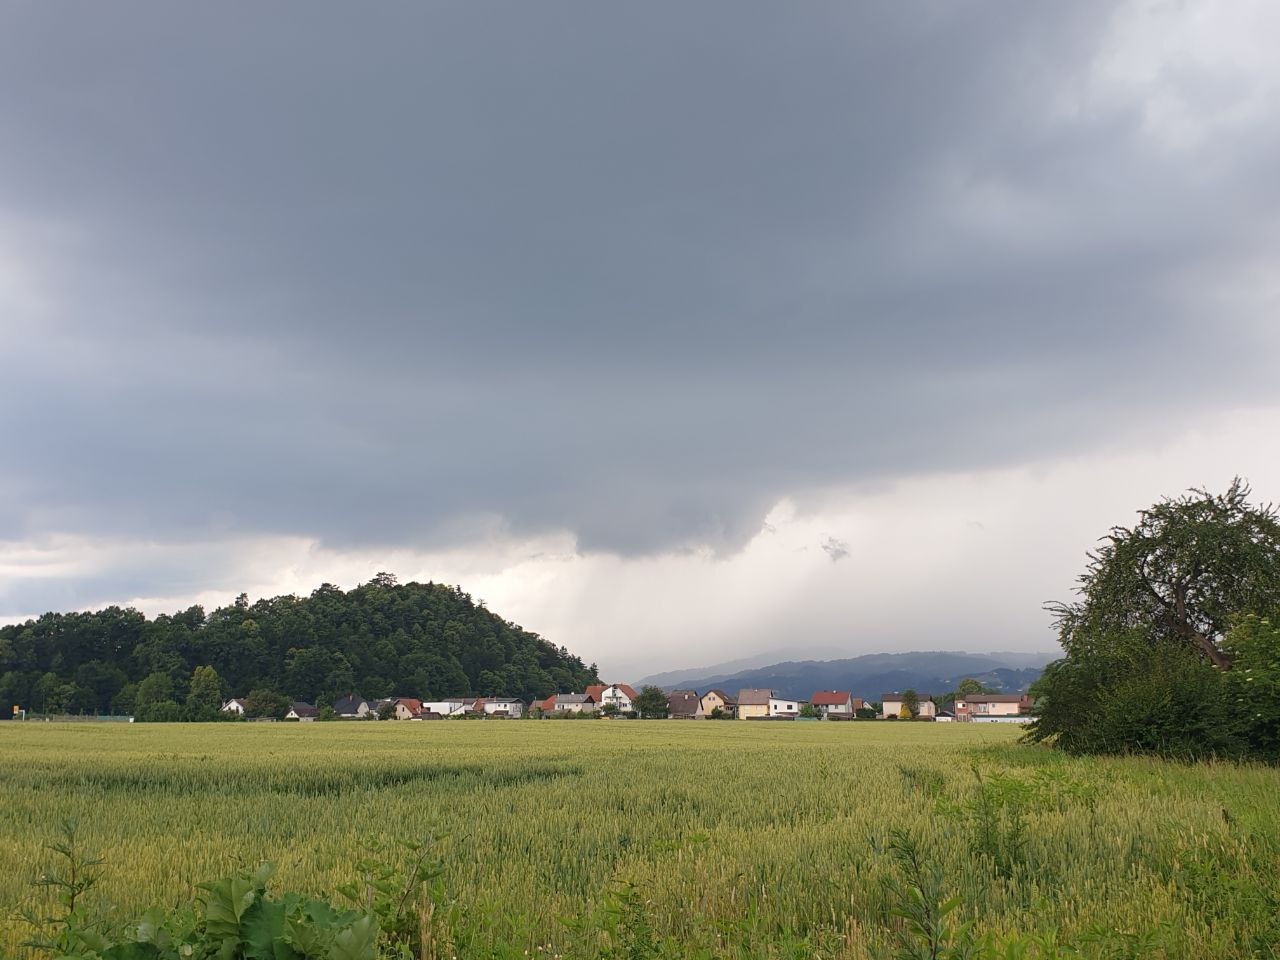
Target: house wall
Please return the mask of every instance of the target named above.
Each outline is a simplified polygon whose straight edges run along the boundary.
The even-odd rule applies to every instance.
[[[446,717],[465,710],[466,706],[475,701],[449,700],[445,701],[426,702],[423,705],[424,710],[437,713]]]
[[[902,700],[883,700],[882,709],[885,717],[891,716],[900,717],[902,710]],[[925,717],[935,717],[937,713],[937,706],[932,700],[920,701],[918,716]]]
[[[414,714],[405,704],[400,703],[396,705],[395,716],[396,720],[408,720],[413,718]]]
[[[800,701],[794,701],[771,697],[768,710],[768,715],[774,717],[782,717],[780,716],[792,717],[797,716],[800,708]]]
[[[843,716],[848,716],[852,715],[852,706],[848,703],[836,705],[819,705],[816,709],[824,715]]]
[[[745,704],[739,703],[738,710],[738,719],[768,718],[769,714],[769,704]]]
[[[519,718],[523,715],[523,703],[494,703],[486,702],[484,705],[484,712],[489,715],[500,715]]]
[[[601,706],[611,704],[615,706],[619,711],[626,712],[635,709],[629,696],[616,687],[611,686],[605,689],[601,696]]]
[[[971,714],[978,715],[1009,716],[1017,716],[1021,711],[1021,703],[978,703],[971,705]]]
[[[726,704],[720,696],[714,693],[709,692],[701,697],[701,707],[704,714],[709,716],[714,709],[718,707],[727,712]]]

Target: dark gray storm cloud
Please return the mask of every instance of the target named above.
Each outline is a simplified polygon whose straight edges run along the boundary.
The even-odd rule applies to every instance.
[[[701,543],[729,549],[751,534],[780,495],[943,469],[1012,463],[1141,430],[1169,430],[1185,412],[1258,400],[1273,368],[1248,296],[1225,312],[1221,294],[1241,268],[1275,250],[1279,124],[1256,123],[1185,143],[1152,132],[1142,89],[1112,88],[1096,68],[1114,22],[1114,4],[538,3],[7,4],[0,14],[0,257],[9,249],[42,305],[2,320],[0,540],[67,532],[168,540],[249,532],[305,534],[332,544],[431,543],[465,537],[474,520],[498,516],[518,532],[570,528],[585,548],[635,553]],[[1162,79],[1189,96],[1199,78]]]

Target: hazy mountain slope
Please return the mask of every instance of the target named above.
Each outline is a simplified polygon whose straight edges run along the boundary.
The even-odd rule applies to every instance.
[[[818,689],[848,689],[857,697],[877,701],[882,693],[912,688],[922,693],[939,694],[951,689],[963,677],[973,677],[989,687],[1010,692],[1022,692],[1038,676],[1043,666],[1057,654],[977,654],[949,651],[892,654],[872,654],[849,659],[790,661],[728,672],[714,671],[671,672],[644,679],[641,683],[654,683],[667,689],[679,687],[704,690],[714,686],[733,692],[744,687],[771,688],[786,696],[806,698]]]

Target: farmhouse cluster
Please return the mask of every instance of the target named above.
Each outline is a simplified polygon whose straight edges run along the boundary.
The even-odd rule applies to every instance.
[[[324,712],[336,719],[390,719],[414,721],[460,718],[565,718],[574,717],[769,720],[921,719],[938,721],[1025,722],[1030,719],[1030,700],[1027,694],[989,694],[957,696],[940,708],[931,696],[908,691],[883,694],[879,703],[870,703],[841,690],[816,691],[809,699],[788,698],[766,688],[744,688],[733,694],[717,687],[700,694],[695,690],[675,690],[665,693],[651,687],[640,693],[628,684],[589,685],[581,693],[559,693],[527,703],[517,698],[461,696],[436,700],[407,697],[368,700],[353,694],[338,699]],[[310,721],[320,718],[322,709],[310,703],[294,702],[285,716],[285,720]],[[233,698],[222,705],[222,711],[243,716],[250,714],[245,698]]]

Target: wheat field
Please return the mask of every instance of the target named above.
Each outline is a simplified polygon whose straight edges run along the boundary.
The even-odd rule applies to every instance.
[[[1075,944],[1083,956],[1260,957],[1280,955],[1280,771],[1261,767],[1174,764],[1147,759],[1080,759],[1017,743],[1019,731],[998,725],[901,723],[595,722],[488,722],[165,725],[0,724],[0,949],[16,953],[24,931],[15,915],[50,858],[42,847],[66,817],[78,818],[83,841],[107,861],[94,897],[121,917],[192,901],[194,885],[264,859],[277,862],[276,887],[332,896],[370,846],[430,836],[451,910],[455,951],[470,956],[581,953],[581,923],[620,889],[634,890],[656,933],[688,955],[867,957],[892,945],[902,926],[892,910],[907,881],[887,850],[896,829],[910,837],[947,895],[960,898],[953,920],[998,939],[1033,935]]]

